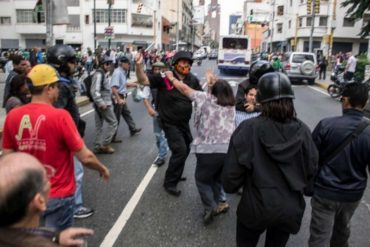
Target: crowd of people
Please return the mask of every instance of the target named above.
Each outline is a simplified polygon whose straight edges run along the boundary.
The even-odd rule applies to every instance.
[[[177,51],[166,64],[155,57],[148,67],[144,53],[113,55],[110,50],[95,56],[88,52],[86,64],[90,83],[85,86],[95,110],[95,137],[93,150],[88,149],[83,140],[86,124],[81,118],[76,103],[77,86],[72,77],[77,67],[78,59],[74,49],[66,45],[57,45],[47,49],[46,62],[31,67],[25,58],[18,55],[13,60],[14,69],[7,76],[4,103],[8,113],[3,130],[3,156],[0,160],[0,246],[16,241],[19,246],[58,246],[82,246],[81,237],[93,234],[89,229],[73,228],[75,218],[87,218],[95,212],[84,205],[82,199],[82,183],[84,167],[95,170],[107,182],[111,175],[108,168],[98,160],[96,154],[112,154],[116,151],[110,144],[122,142],[117,131],[121,115],[128,126],[131,136],[137,135],[140,131],[132,117],[127,103],[128,87],[144,86],[143,92],[144,104],[148,113],[153,119],[153,132],[158,152],[154,165],[161,166],[165,164],[167,155],[171,152],[163,183],[164,191],[175,197],[182,196],[179,184],[187,179],[183,175],[186,160],[190,153],[196,156],[195,182],[203,207],[203,224],[209,226],[221,213],[227,213],[231,206],[227,200],[227,193],[240,193],[241,197],[238,205],[236,239],[237,246],[256,246],[261,234],[266,232],[265,246],[285,246],[291,234],[299,232],[305,208],[304,195],[311,196],[312,213],[308,243],[310,247],[335,246],[347,246],[350,233],[349,222],[360,201],[365,190],[370,159],[370,129],[367,122],[363,121],[363,110],[368,100],[368,90],[364,85],[356,83],[346,85],[341,98],[342,116],[327,118],[319,122],[312,133],[303,121],[298,120],[294,105],[294,93],[289,78],[284,74],[276,71],[276,64],[263,60],[254,62],[251,66],[248,78],[239,84],[236,96],[228,82],[218,78],[210,71],[206,72],[207,90],[203,91],[199,80],[191,71],[193,61],[191,52]],[[137,83],[128,82],[129,71],[135,68]],[[194,138],[189,122],[194,115]],[[39,228],[40,224],[48,228]]]

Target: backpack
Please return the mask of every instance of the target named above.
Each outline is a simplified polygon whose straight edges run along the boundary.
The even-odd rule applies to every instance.
[[[89,74],[88,77],[85,78],[83,82],[84,82],[86,89],[86,95],[88,98],[90,102],[94,102],[93,98],[91,94],[91,88],[93,75],[91,74]],[[102,78],[104,78],[104,72],[99,69],[98,69],[94,72],[96,73],[100,73],[102,74]]]

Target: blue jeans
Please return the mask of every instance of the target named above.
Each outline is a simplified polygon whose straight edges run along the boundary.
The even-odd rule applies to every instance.
[[[168,147],[167,140],[165,136],[164,132],[160,125],[159,117],[158,116],[154,116],[156,117],[153,117],[153,130],[155,135],[157,148],[158,148],[158,157],[161,159],[165,159],[166,156],[169,149]]]
[[[83,167],[80,161],[75,157],[74,158],[74,170],[76,183],[75,200],[75,207],[74,211],[76,212],[83,204],[82,193],[82,185],[84,172]]]
[[[46,227],[54,228],[55,230],[60,231],[72,226],[74,221],[73,219],[74,211],[74,200],[75,200],[74,196],[70,196],[63,198],[49,198],[46,211],[44,213],[43,218],[45,226]]]

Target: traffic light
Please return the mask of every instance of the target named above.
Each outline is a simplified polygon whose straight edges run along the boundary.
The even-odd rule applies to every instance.
[[[253,9],[250,10],[250,15],[253,15]]]
[[[307,6],[306,4],[307,8],[307,15],[311,15],[312,13],[312,0],[307,0]]]
[[[320,0],[315,0],[315,4],[314,8],[315,14],[319,14],[320,10]]]
[[[137,13],[140,14],[143,6],[143,3],[139,3],[137,9]]]

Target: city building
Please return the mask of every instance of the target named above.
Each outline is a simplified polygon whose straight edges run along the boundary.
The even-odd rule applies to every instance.
[[[220,12],[221,10],[220,5],[217,0],[211,0],[211,3],[208,5],[207,12],[205,20],[205,35],[204,39],[206,40],[203,42],[212,45],[213,41],[213,44],[217,44],[219,42],[220,34]]]
[[[68,7],[69,25],[53,25],[53,42],[57,44],[67,44],[80,49],[94,48],[96,46],[108,47],[108,38],[111,37],[110,47],[114,48],[133,47],[131,48],[150,47],[160,49],[164,48],[168,49],[176,43],[177,22],[179,29],[179,42],[191,46],[192,42],[192,0],[184,0],[165,1],[157,0],[114,0],[111,9],[111,28],[107,29],[109,14],[107,0],[64,0]],[[0,49],[21,49],[38,47],[46,48],[46,34],[45,13],[35,14],[34,10],[36,1],[24,0],[0,0]],[[94,16],[94,4],[95,6],[95,19]]]
[[[263,1],[270,5],[269,29],[264,32],[264,44],[263,46],[265,50],[280,51],[309,51],[309,40],[311,33],[311,24],[313,23],[314,27],[313,32],[313,51],[318,52],[322,52],[325,56],[329,56],[338,52],[344,52],[351,51],[355,54],[363,53],[368,50],[368,40],[359,38],[359,34],[364,21],[361,20],[356,22],[346,16],[347,8],[340,7],[343,0],[300,0],[295,1],[291,0],[287,1],[283,0],[276,0],[272,1]],[[314,1],[320,5],[316,10],[309,7],[308,3]],[[311,13],[317,11],[313,17]]]

